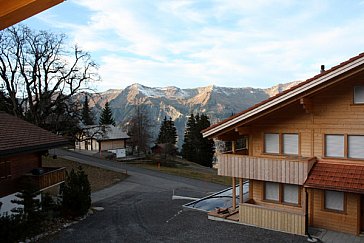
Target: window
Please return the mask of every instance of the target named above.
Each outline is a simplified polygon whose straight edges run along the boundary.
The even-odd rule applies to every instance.
[[[330,157],[344,157],[344,135],[326,135],[325,138],[325,156]]]
[[[284,184],[283,193],[283,202],[288,203],[294,204],[298,204],[299,202],[299,196],[298,198],[299,193],[299,189],[297,185],[288,184]]]
[[[364,104],[364,86],[355,86],[354,89],[354,104]]]
[[[10,161],[5,161],[7,162],[3,161],[5,162],[0,162],[0,180],[3,179],[5,179],[11,176],[10,163]]]
[[[280,198],[279,193],[280,189],[279,187],[279,183],[267,182],[265,184],[265,199],[268,200],[275,201],[279,201]]]
[[[283,154],[290,154],[297,155],[298,153],[298,134],[283,134]]]
[[[325,135],[325,157],[345,158],[360,159],[364,159],[364,135],[349,135],[343,134],[345,135]]]
[[[265,152],[268,153],[276,153],[278,154],[280,152],[279,147],[279,134],[265,134],[264,140],[265,142]]]
[[[299,205],[300,198],[299,195],[300,191],[298,185],[288,184],[283,184],[271,182],[265,182],[264,187],[264,199],[269,201],[273,201],[279,203],[292,204]]]
[[[349,135],[348,138],[348,157],[351,158],[360,159],[364,159],[364,136],[353,135]]]
[[[344,192],[333,191],[325,190],[324,201],[324,203],[325,209],[339,211],[344,211]]]
[[[264,134],[264,152],[267,153],[277,154],[298,155],[299,153],[299,138],[298,134],[284,134],[266,133],[268,134]]]

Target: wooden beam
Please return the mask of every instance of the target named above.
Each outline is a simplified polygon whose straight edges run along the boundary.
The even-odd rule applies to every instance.
[[[232,177],[232,208],[234,212],[236,208],[236,177]]]
[[[301,98],[300,100],[300,104],[302,105],[306,112],[307,113],[312,113],[313,111],[313,104],[311,100],[312,99],[306,98]]]
[[[4,29],[19,22],[50,8],[64,1],[65,0],[0,0],[0,30]]]
[[[234,130],[240,134],[238,135],[249,135],[250,133],[250,128],[248,127],[238,127]]]
[[[243,178],[239,178],[239,203],[243,203]]]

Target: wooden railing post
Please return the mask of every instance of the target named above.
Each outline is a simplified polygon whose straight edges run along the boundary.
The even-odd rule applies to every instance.
[[[236,208],[236,177],[233,177],[232,180],[232,207],[234,211]]]
[[[239,178],[239,203],[243,203],[243,178]]]

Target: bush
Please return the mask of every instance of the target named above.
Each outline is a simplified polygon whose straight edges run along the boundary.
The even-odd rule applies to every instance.
[[[24,225],[21,220],[21,217],[18,215],[9,215],[5,214],[0,217],[0,236],[1,242],[16,242],[25,238],[24,229]]]
[[[76,173],[72,168],[71,172],[66,174],[66,179],[64,185],[62,189],[63,196],[62,205],[62,211],[66,217],[79,217],[85,215],[88,211],[91,205],[91,189],[88,177],[82,169],[81,165]]]

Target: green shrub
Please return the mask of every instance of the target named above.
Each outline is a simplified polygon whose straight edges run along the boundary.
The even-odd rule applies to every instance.
[[[91,205],[91,189],[88,177],[82,169],[81,165],[76,172],[72,169],[71,172],[66,174],[66,179],[64,185],[62,189],[63,196],[62,205],[62,211],[66,217],[79,217],[85,215],[88,211]]]

